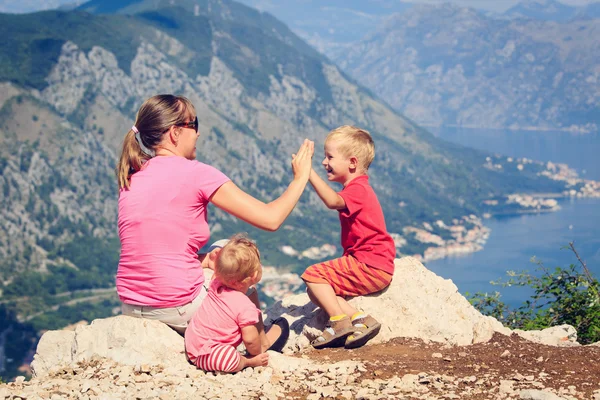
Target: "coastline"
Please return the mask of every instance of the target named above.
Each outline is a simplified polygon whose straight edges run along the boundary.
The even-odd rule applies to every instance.
[[[505,201],[501,205],[498,200],[489,200],[483,203],[491,207],[513,205],[519,207],[513,210],[507,211],[500,210],[493,212],[483,213],[482,218],[487,219],[495,217],[504,217],[533,214],[549,213],[559,211],[561,207],[557,199],[582,198],[600,198],[600,182],[586,179],[579,178],[576,172],[565,164],[546,163],[547,169],[540,174],[554,180],[566,182],[566,189],[559,193],[512,194],[505,197]],[[412,256],[424,262],[442,259],[447,257],[472,253],[482,250],[491,232],[490,228],[485,226],[480,218],[475,216],[469,216],[469,222],[475,226],[463,237],[456,236],[455,240],[437,241],[419,240],[423,243],[434,243],[438,245],[425,248],[423,255],[419,254]],[[520,159],[519,162],[527,163],[527,159]]]
[[[568,127],[548,127],[526,126],[488,126],[470,125],[448,124],[428,124],[416,121],[419,125],[425,128],[431,128],[438,129],[449,128],[481,130],[521,131],[542,132],[562,132],[576,134],[591,134],[599,131],[597,126],[593,125],[587,126],[576,126],[576,125]]]

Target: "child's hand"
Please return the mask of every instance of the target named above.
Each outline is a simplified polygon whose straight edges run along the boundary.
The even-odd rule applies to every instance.
[[[305,139],[303,143],[300,147],[297,153],[292,155],[292,167],[295,179],[300,179],[304,181],[308,181],[312,167],[312,157],[314,153],[314,142],[307,139]]]
[[[258,365],[263,366],[267,366],[268,364],[269,356],[267,353],[263,353],[257,356],[257,357],[260,364]]]
[[[215,248],[204,256],[204,257],[201,261],[202,268],[207,268],[213,270],[215,269],[215,265],[216,259],[218,255],[221,250],[221,248]]]
[[[247,359],[244,366],[251,367],[268,366],[269,355],[267,353],[263,353],[256,356]]]

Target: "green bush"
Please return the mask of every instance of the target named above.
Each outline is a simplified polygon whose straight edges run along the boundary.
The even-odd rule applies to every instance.
[[[558,267],[551,271],[544,267],[542,262],[533,257],[531,261],[538,265],[541,276],[533,275],[527,271],[516,272],[512,271],[507,272],[509,278],[506,282],[498,281],[492,283],[505,287],[510,286],[531,287],[535,293],[517,309],[512,309],[500,300],[500,294],[476,293],[468,299],[483,314],[492,316],[511,328],[528,330],[541,329],[556,325],[567,324],[571,325],[577,330],[579,343],[586,344],[600,341],[600,299],[599,295],[600,285],[597,279],[591,274],[586,265],[579,256],[572,242],[567,246],[574,253],[581,267],[572,264],[565,268]]]

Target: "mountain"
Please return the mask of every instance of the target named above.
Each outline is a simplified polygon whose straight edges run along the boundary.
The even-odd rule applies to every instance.
[[[600,2],[594,2],[582,7],[578,12],[576,16],[576,18],[600,18]]]
[[[85,0],[0,0],[0,12],[9,13],[24,13],[61,8],[70,9],[76,7],[85,2]]]
[[[505,11],[502,15],[511,18],[523,18],[547,21],[566,22],[575,19],[591,19],[600,18],[600,2],[590,2],[589,4],[578,6],[567,5],[554,0],[525,0]]]
[[[259,0],[241,0],[240,2],[272,14],[283,21],[298,35],[326,55],[332,46],[351,42],[361,39],[368,32],[372,31],[382,24],[383,20],[391,14],[402,12],[412,7],[412,3],[395,0],[332,0],[325,2],[318,0],[289,0],[274,2],[266,2]]]
[[[290,178],[290,156],[305,137],[317,140],[316,168],[326,132],[337,126],[350,123],[371,130],[378,150],[370,175],[385,212],[388,230],[396,236],[398,253],[415,254],[436,245],[420,238],[418,227],[439,238],[452,239],[451,226],[473,227],[473,218],[461,218],[471,214],[517,212],[522,209],[505,196],[517,192],[562,192],[566,183],[548,178],[547,166],[525,160],[519,162],[440,141],[361,87],[274,17],[229,0],[157,0],[93,1],[74,11],[48,11],[22,15],[0,14],[0,35],[11,39],[0,42],[0,247],[0,368],[4,361],[2,345],[10,341],[10,352],[25,354],[35,341],[35,331],[60,328],[75,321],[111,315],[119,305],[113,290],[119,247],[116,225],[118,191],[113,171],[121,141],[143,100],[155,94],[169,92],[187,95],[196,106],[201,131],[198,158],[222,170],[244,189],[267,202],[280,194]],[[209,211],[213,238],[226,237],[237,231],[247,231],[258,242],[265,264],[301,270],[314,261],[289,252],[288,246],[300,252],[316,246],[339,243],[339,225],[336,212],[327,211],[313,191],[309,188],[282,229],[275,233],[261,232],[214,208]],[[5,370],[14,375],[20,359],[13,357]]]
[[[539,20],[563,22],[568,21],[576,15],[578,11],[578,7],[570,6],[554,0],[526,0],[520,2],[503,13],[503,15],[510,17],[537,19]]]
[[[392,106],[418,123],[428,125],[456,125],[464,127],[558,129],[571,129],[577,131],[596,131],[600,125],[600,113],[597,106],[600,89],[600,42],[595,38],[600,37],[600,19],[578,19],[563,23],[525,19],[510,20],[487,16],[473,9],[446,5],[420,5],[390,18],[384,26],[357,42],[342,46],[329,54],[330,58],[361,83],[370,88]]]

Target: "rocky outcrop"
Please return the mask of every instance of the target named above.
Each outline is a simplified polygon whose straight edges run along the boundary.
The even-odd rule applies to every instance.
[[[186,360],[182,337],[173,330],[161,322],[146,320],[125,316],[94,320],[90,325],[76,326],[75,331],[50,331],[45,333],[40,340],[31,368],[36,376],[46,375],[52,368],[65,365],[70,366],[85,360],[90,360],[96,357],[107,358],[124,365],[141,365],[145,364],[154,365],[171,365],[186,364]]]
[[[369,343],[374,344],[388,341],[393,338],[402,337],[414,338],[451,345],[467,345],[489,341],[495,332],[509,335],[512,331],[493,318],[482,315],[469,304],[450,280],[444,280],[427,269],[418,261],[410,256],[396,260],[395,278],[389,288],[380,294],[353,299],[350,303],[376,317],[383,325],[380,334]],[[49,375],[56,368],[66,367],[75,368],[79,363],[97,358],[108,359],[123,365],[135,366],[148,365],[160,365],[166,368],[183,368],[187,363],[184,350],[183,338],[162,323],[123,316],[96,320],[87,326],[77,326],[75,331],[51,331],[43,334],[31,367],[37,377]],[[325,326],[326,316],[311,303],[306,294],[301,294],[278,303],[266,311],[266,320],[283,315],[289,320],[293,332],[283,353],[290,354],[305,350]],[[575,344],[576,334],[572,327],[559,327],[537,332],[517,332],[526,339],[545,344]],[[279,370],[291,370],[299,359],[286,357],[273,357],[271,364]]]
[[[416,258],[406,257],[396,260],[395,276],[390,286],[383,292],[375,295],[360,297],[350,300],[350,304],[371,314],[383,324],[380,334],[374,339],[373,343],[385,342],[395,337],[409,337],[455,345],[464,345],[488,341],[495,331],[510,335],[510,330],[493,318],[481,315],[461,294],[451,280],[446,280],[429,271]],[[286,347],[291,351],[302,350],[308,346],[310,341],[320,334],[328,317],[313,305],[306,294],[301,294],[279,302],[266,312],[269,317],[284,315],[290,320],[293,333]]]

